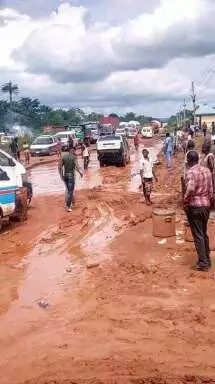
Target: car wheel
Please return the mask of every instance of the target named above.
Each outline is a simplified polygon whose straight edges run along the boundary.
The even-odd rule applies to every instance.
[[[104,167],[104,163],[101,159],[99,162],[101,168]]]

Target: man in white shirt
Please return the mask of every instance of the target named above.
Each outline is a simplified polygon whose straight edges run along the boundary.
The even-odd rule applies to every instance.
[[[89,151],[86,145],[84,144],[83,143],[82,150],[82,154],[84,162],[84,170],[87,170],[89,163]]]
[[[143,155],[142,166],[140,172],[140,174],[142,182],[143,191],[145,199],[147,205],[151,205],[152,204],[151,199],[151,194],[153,187],[153,181],[154,179],[157,180],[154,171],[154,167],[153,162],[149,157],[149,152],[147,149],[143,149],[142,153]]]

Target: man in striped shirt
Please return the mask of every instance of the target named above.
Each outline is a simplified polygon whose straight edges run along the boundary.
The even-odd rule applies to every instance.
[[[211,266],[209,239],[207,233],[207,226],[209,218],[211,199],[213,195],[213,186],[211,173],[207,168],[199,165],[199,154],[195,151],[188,151],[187,158],[188,169],[185,178],[185,192],[184,199],[185,209],[193,237],[198,257],[198,261],[195,267],[196,270],[201,271],[207,271]]]

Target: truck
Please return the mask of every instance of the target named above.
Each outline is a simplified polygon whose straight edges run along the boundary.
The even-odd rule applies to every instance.
[[[111,125],[113,129],[113,131],[115,131],[119,125],[120,124],[120,120],[117,116],[113,116],[107,115],[109,116],[102,116],[99,121],[99,124],[103,126],[106,125]]]

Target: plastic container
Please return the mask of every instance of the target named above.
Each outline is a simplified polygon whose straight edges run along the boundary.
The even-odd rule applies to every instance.
[[[175,210],[169,209],[154,209],[152,213],[153,231],[153,235],[154,237],[165,238],[176,236],[176,214]]]

